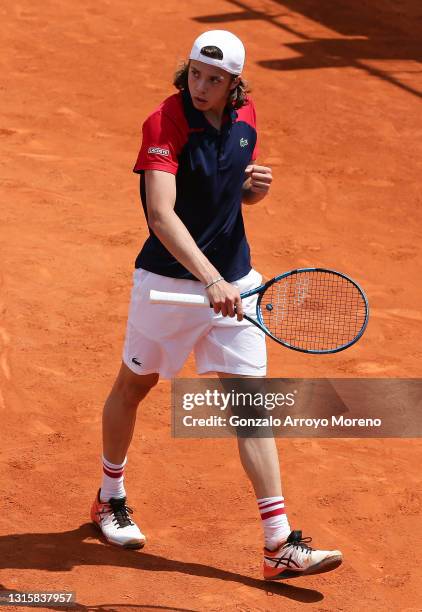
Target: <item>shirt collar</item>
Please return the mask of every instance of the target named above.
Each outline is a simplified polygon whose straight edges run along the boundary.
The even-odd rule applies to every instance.
[[[195,108],[188,90],[182,90],[182,96],[185,113],[190,128],[197,129],[202,128],[216,131],[207,120],[203,112]],[[222,125],[226,124],[228,120],[230,124],[235,123],[238,115],[237,111],[232,107],[226,107]]]

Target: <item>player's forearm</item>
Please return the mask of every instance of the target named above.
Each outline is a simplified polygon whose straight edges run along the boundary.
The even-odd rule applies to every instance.
[[[160,215],[156,215],[153,221],[150,221],[149,225],[156,236],[169,252],[188,270],[199,280],[206,285],[220,276],[219,272],[206,257],[198,247],[184,224],[172,209]]]

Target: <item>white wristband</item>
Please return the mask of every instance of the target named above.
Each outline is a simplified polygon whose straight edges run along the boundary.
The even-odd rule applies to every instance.
[[[205,286],[205,289],[207,289],[216,283],[225,279],[221,276],[219,277],[218,277]]]

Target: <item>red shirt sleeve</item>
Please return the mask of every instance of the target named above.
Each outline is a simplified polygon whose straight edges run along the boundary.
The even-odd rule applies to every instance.
[[[252,125],[254,128],[256,132],[257,136],[257,138],[254,149],[252,153],[251,161],[255,161],[257,159],[258,155],[259,148],[258,145],[258,136],[256,122],[256,112],[254,104],[251,99],[250,101],[251,109],[251,115]]]
[[[175,174],[177,173],[178,165],[178,157],[183,146],[184,142],[183,136],[174,121],[167,116],[163,111],[159,110],[154,113],[144,122],[142,130],[142,144],[133,171],[139,173],[145,170],[159,170]]]

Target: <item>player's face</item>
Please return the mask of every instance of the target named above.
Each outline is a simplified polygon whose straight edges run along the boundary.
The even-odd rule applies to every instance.
[[[190,60],[188,76],[188,85],[194,107],[201,111],[220,110],[226,105],[230,91],[237,86],[238,80],[234,80],[231,74],[220,68],[212,66],[196,60]]]

